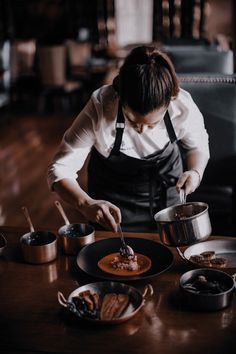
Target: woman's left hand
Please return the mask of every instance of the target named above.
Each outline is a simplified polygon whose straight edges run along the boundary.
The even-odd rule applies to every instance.
[[[180,192],[180,189],[183,188],[185,189],[186,195],[193,193],[198,187],[200,183],[200,177],[199,173],[195,170],[189,170],[184,172],[177,182],[176,187],[177,191]]]

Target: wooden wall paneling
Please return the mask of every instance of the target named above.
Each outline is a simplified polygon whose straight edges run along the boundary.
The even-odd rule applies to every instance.
[[[193,20],[194,2],[196,1],[192,0],[182,0],[181,5],[181,37],[186,38],[192,38],[192,28]]]
[[[173,37],[175,32],[175,26],[174,22],[175,14],[175,0],[169,0],[169,33],[170,37]]]
[[[153,40],[156,41],[162,39],[163,35],[163,15],[162,0],[153,0]]]

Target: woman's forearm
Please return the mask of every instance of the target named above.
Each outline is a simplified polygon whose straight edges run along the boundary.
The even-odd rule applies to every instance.
[[[85,191],[81,188],[76,180],[66,178],[54,183],[53,188],[55,191],[63,200],[71,205],[76,209],[81,212],[81,211],[83,207],[84,206],[88,205],[92,200]]]
[[[209,159],[206,155],[198,151],[192,151],[187,154],[186,159],[187,169],[190,170],[194,170],[198,172],[200,180],[202,179],[203,175]]]
[[[187,170],[182,174],[177,182],[176,187],[176,188],[179,193],[181,188],[184,188],[187,195],[195,191],[199,186],[201,182],[204,171],[206,167],[208,161],[208,157],[202,153],[195,151],[191,151],[193,152],[189,152],[186,158]]]
[[[98,223],[104,227],[109,230],[117,231],[117,224],[121,222],[121,213],[118,207],[111,203],[107,201],[103,200],[97,200],[93,199],[81,188],[76,180],[66,178],[54,183],[53,187],[56,192],[64,201],[68,203],[80,212],[87,221],[95,222]]]

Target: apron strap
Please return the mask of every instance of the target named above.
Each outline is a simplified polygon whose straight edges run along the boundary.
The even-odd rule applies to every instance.
[[[114,155],[118,156],[120,152],[120,148],[122,140],[124,130],[125,126],[125,122],[123,114],[121,102],[119,102],[117,119],[116,122],[116,133],[114,145],[109,156]],[[164,117],[164,122],[170,139],[171,143],[177,142],[178,140],[170,118],[168,110],[167,111]]]
[[[125,126],[125,122],[123,114],[122,107],[121,103],[119,102],[117,119],[116,122],[116,133],[114,145],[111,151],[109,156],[114,155],[118,156],[120,152],[120,148],[122,140],[124,130]]]
[[[171,143],[177,142],[177,140],[178,140],[174,129],[170,118],[168,110],[167,111],[164,117],[164,122],[170,139]]]
[[[149,194],[150,214],[152,218],[154,215],[153,211],[154,199],[154,187],[157,180],[159,180],[160,184],[160,208],[162,209],[166,207],[167,198],[167,194],[168,182],[164,177],[164,176],[160,175],[157,173],[157,169],[155,167],[155,169],[151,171],[150,177]],[[168,110],[167,110],[165,115],[164,117],[164,121],[170,140],[171,143],[177,143],[178,146],[178,140],[173,126],[170,117]]]

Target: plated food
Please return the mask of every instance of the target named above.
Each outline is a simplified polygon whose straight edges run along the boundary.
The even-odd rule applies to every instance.
[[[79,316],[83,318],[88,318],[100,320],[111,320],[120,318],[128,306],[129,304],[129,295],[122,293],[106,293],[103,297],[94,291],[94,293],[89,290],[87,290],[80,293],[72,298],[72,302],[74,303]]]
[[[115,253],[112,253],[107,255],[98,261],[98,267],[103,271],[114,275],[125,276],[139,275],[144,273],[150,269],[152,264],[150,258],[142,254],[136,252],[134,256],[124,257],[118,252]]]
[[[225,268],[227,264],[227,260],[225,258],[221,257],[217,257],[215,251],[204,251],[199,254],[193,255],[191,255],[189,260],[201,266],[211,267],[220,268]]]
[[[136,254],[140,254],[147,257],[151,262],[151,266],[149,261],[150,268],[144,272],[138,275],[131,272],[127,275],[107,273],[98,266],[98,262],[103,258],[113,253],[117,253],[120,247],[120,239],[116,237],[114,238],[110,238],[97,241],[83,248],[77,256],[76,261],[79,268],[86,273],[94,277],[108,280],[121,281],[134,281],[148,279],[152,278],[166,271],[173,263],[173,255],[170,249],[158,242],[152,240],[132,237],[126,238],[128,244],[132,247]]]
[[[122,283],[105,281],[107,282],[97,282],[84,285],[74,290],[67,299],[64,296],[60,291],[57,295],[58,302],[72,314],[81,320],[92,322],[98,324],[117,324],[125,322],[134,316],[142,307],[149,296],[152,296],[153,292],[153,287],[149,284],[141,291],[129,285]]]

